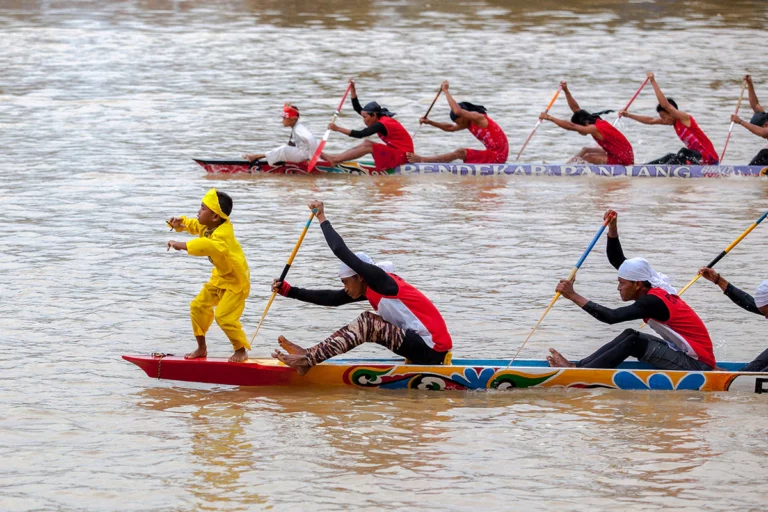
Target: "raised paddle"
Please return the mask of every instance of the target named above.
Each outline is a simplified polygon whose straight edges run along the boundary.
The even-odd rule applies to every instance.
[[[650,78],[646,78],[639,88],[626,105],[623,110],[625,111],[629,109],[631,105],[643,89],[648,82]],[[614,126],[619,122],[620,116],[614,121],[613,126]]]
[[[311,223],[315,216],[317,210],[313,210],[305,226],[302,231],[300,236],[283,270],[279,279],[279,282],[284,281],[295,257]],[[251,344],[253,344],[267,313],[270,308],[272,303],[276,297],[277,291],[275,291],[269,300],[252,338],[251,339]]]
[[[442,91],[442,87],[440,88],[439,88],[437,93],[434,99],[428,109],[426,113],[426,114],[422,117],[427,118],[439,97]],[[415,138],[419,131],[423,123],[419,123],[419,125],[412,136],[412,139],[416,139]]]
[[[319,159],[331,132],[331,128],[328,128],[325,133],[314,154],[308,165],[307,172],[311,172]],[[334,124],[342,108],[348,94],[352,86],[352,82],[350,82],[337,108],[332,117],[330,124]]]
[[[515,159],[516,162],[518,160],[531,139],[542,122],[543,120],[539,119],[531,133],[526,140]],[[560,93],[563,87],[559,87],[558,89],[547,106],[544,112],[548,112],[556,100]]]
[[[570,281],[575,279],[576,274],[602,234],[607,226],[615,216],[614,214],[608,216],[601,227],[597,232],[587,248],[571,271],[567,279]],[[548,306],[525,340],[507,366],[508,369],[519,354],[522,349],[531,337],[537,328],[562,294],[558,291]]]
[[[720,162],[722,163],[731,135],[734,124],[733,120],[730,125],[725,144],[723,151],[720,157]],[[746,79],[742,83],[742,87],[735,111],[734,115],[738,115],[744,92],[747,84]]]
[[[738,237],[705,267],[711,268],[719,262],[723,258],[737,245],[754,229],[768,216],[768,211],[766,211]],[[702,274],[698,274],[680,290],[676,295],[680,296],[698,280]],[[639,327],[642,328],[648,324],[644,323]]]

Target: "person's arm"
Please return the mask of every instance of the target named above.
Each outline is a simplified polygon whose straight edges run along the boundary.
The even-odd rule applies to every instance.
[[[186,231],[193,235],[197,235],[205,231],[206,228],[197,220],[193,218],[189,218],[185,216],[175,218],[171,218],[168,222],[176,232],[181,232]]]
[[[765,112],[764,108],[760,104],[757,97],[752,80],[751,75],[745,75],[744,79],[747,83],[749,99],[750,106],[754,112]]]
[[[618,213],[610,208],[604,215],[604,221],[611,215],[612,219],[609,223],[608,228],[606,254],[611,265],[618,270],[621,265],[626,259],[619,239],[618,226]]]
[[[629,306],[612,309],[602,306],[589,300],[575,292],[572,281],[561,280],[555,290],[560,293],[563,297],[573,302],[601,322],[609,324],[614,324],[632,320],[648,318],[666,322],[669,318],[669,311],[663,301],[657,297],[648,295],[642,297]]]
[[[278,293],[282,296],[321,306],[336,307],[351,303],[365,300],[364,295],[355,300],[347,294],[344,289],[338,290],[311,290],[291,286],[287,281],[279,281],[275,278],[272,285],[272,291]]]
[[[682,122],[686,127],[690,127],[690,116],[685,112],[679,110],[672,106],[663,93],[655,80],[655,76],[651,71],[647,75],[656,95],[659,105],[674,118]]]
[[[540,120],[547,120],[566,130],[578,132],[582,135],[592,135],[601,139],[602,137],[597,129],[595,125],[584,126],[573,123],[569,121],[558,119],[546,113],[542,113],[540,116]]]
[[[650,125],[657,125],[664,124],[664,122],[661,118],[657,117],[652,117],[633,114],[625,110],[621,110],[619,113],[619,117],[626,117],[634,120],[643,124]]]
[[[752,313],[763,315],[757,307],[753,297],[748,293],[741,290],[731,284],[718,273],[711,268],[703,267],[699,270],[699,274],[707,280],[717,285],[729,299],[736,304],[746,310]]]
[[[561,87],[566,96],[567,103],[572,112],[576,112],[581,110],[580,106],[572,96],[568,88],[566,81],[561,81],[560,84]]]
[[[445,123],[433,121],[427,118],[423,118],[419,121],[423,124],[427,124],[435,127],[443,131],[448,132],[453,132],[460,131],[466,128],[460,127],[454,123]]]
[[[663,322],[669,320],[670,313],[663,301],[659,298],[651,295],[647,295],[640,298],[631,305],[613,309],[608,308],[592,301],[587,302],[582,309],[601,322],[611,325],[628,321],[637,320],[648,318]]]
[[[349,83],[351,84],[351,99],[353,108],[358,115],[361,115],[362,109],[360,102],[357,95],[356,89],[356,85],[354,79],[350,79]]]
[[[318,201],[312,201],[309,205],[310,209],[316,211],[316,217],[321,223],[322,230],[329,247],[338,258],[352,269],[365,280],[367,285],[374,291],[385,296],[392,296],[398,294],[399,288],[395,280],[384,271],[376,265],[367,263],[359,259],[346,245],[341,237],[333,228],[331,224],[326,218],[324,214],[324,206],[322,202]]]
[[[768,126],[764,126],[762,127],[754,125],[748,122],[744,122],[738,115],[731,115],[731,121],[742,126],[752,133],[760,137],[768,138]]]
[[[353,130],[339,129],[338,131],[347,135],[354,138],[362,138],[377,134],[382,136],[386,136],[388,132],[384,124],[380,122],[377,122],[372,125],[361,130]]]
[[[486,128],[488,124],[487,120],[484,115],[477,112],[472,112],[462,109],[449,92],[449,85],[448,81],[444,81],[441,86],[443,92],[453,113],[457,116],[462,117],[482,128]]]

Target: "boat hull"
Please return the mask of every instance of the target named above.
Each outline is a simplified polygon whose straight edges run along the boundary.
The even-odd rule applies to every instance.
[[[150,377],[171,380],[238,386],[270,386],[323,387],[346,386],[361,388],[439,390],[507,390],[521,388],[600,388],[630,390],[680,390],[718,392],[738,390],[768,394],[768,372],[738,372],[745,363],[719,363],[727,370],[707,372],[669,371],[653,369],[641,363],[626,363],[615,369],[550,368],[545,361],[517,361],[510,368],[506,367],[508,360],[455,360],[453,365],[435,366],[404,364],[402,360],[374,360],[346,359],[330,360],[313,368],[303,377],[274,359],[251,359],[243,363],[230,363],[224,358],[211,358],[186,360],[182,357],[157,355],[124,355],[124,359],[137,365]]]
[[[310,174],[400,175],[430,175],[441,174],[463,176],[555,176],[559,177],[576,176],[684,178],[703,178],[737,176],[768,176],[768,167],[760,166],[686,166],[644,165],[624,166],[600,165],[498,164],[441,164],[435,163],[409,164],[386,170],[376,171],[372,162],[362,162],[354,161],[332,166],[326,162],[319,162]],[[223,174],[308,174],[306,163],[289,163],[273,166],[263,163],[252,164],[246,161],[204,160],[195,159],[208,173]]]

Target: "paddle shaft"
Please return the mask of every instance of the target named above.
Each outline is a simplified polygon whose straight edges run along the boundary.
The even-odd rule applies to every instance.
[[[595,235],[587,248],[579,259],[575,266],[571,271],[567,279],[567,280],[571,281],[575,279],[576,274],[582,265],[609,223],[615,217],[609,216]],[[559,298],[562,294],[558,291],[536,324],[507,366],[509,368],[538,327]]]
[[[307,173],[311,172],[319,159],[329,137],[331,130],[329,127],[325,133],[314,154],[308,166]],[[352,86],[352,82],[350,82],[337,108],[332,117],[330,124],[334,124],[342,108],[348,94]]]
[[[293,261],[301,245],[311,223],[314,218],[316,212],[313,210],[285,266],[278,281],[280,282],[284,281],[291,267]],[[251,339],[251,344],[253,343],[268,312],[277,294],[277,290],[272,294],[267,304],[254,334]]]
[[[422,117],[427,118],[439,97],[442,92],[442,88],[440,88],[437,93],[434,99],[428,109],[426,113],[426,114]],[[414,140],[419,131],[422,125],[420,122],[412,137]]]
[[[725,144],[723,151],[720,157],[720,162],[722,163],[731,135],[735,122],[731,121]],[[746,79],[742,83],[742,87],[735,111],[734,115],[738,115],[738,114],[743,97],[744,91],[746,87]]]
[[[543,120],[539,119],[531,133],[526,140],[520,150],[515,159],[516,162],[520,157],[531,139],[542,122]],[[547,106],[545,112],[549,111],[559,95],[563,87],[559,87]]]
[[[626,105],[623,110],[625,111],[629,109],[631,105],[638,96],[648,82],[650,78],[646,78],[642,84]],[[620,116],[614,121],[613,126],[614,126],[619,122]]]

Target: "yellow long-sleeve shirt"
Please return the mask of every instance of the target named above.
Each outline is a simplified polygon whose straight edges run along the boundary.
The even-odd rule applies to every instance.
[[[179,232],[186,231],[193,235],[198,235],[197,239],[190,240],[186,244],[188,254],[195,256],[207,256],[214,266],[209,283],[218,288],[227,289],[232,291],[250,293],[250,271],[243,251],[235,236],[231,222],[225,222],[213,230],[209,230],[195,219],[182,216],[184,227],[175,230]]]

